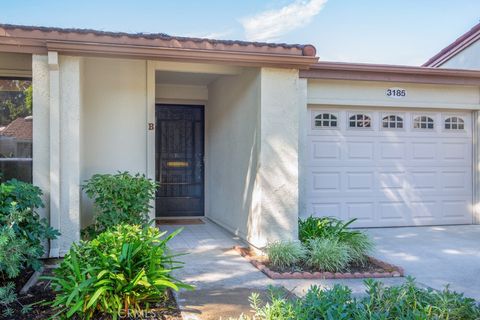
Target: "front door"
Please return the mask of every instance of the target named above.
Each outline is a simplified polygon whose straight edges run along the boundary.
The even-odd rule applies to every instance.
[[[164,105],[156,105],[156,179],[159,184],[156,197],[156,217],[204,216],[204,106]]]

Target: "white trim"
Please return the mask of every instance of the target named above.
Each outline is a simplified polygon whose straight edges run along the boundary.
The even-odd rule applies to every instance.
[[[145,126],[146,132],[146,142],[147,146],[146,151],[146,172],[147,178],[151,179],[155,182],[155,112],[155,61],[146,61],[146,114],[147,114]],[[155,211],[155,199],[151,203],[151,208],[149,214],[150,219],[155,219],[156,216]],[[154,123],[154,129],[149,131],[149,123]]]
[[[59,67],[58,52],[48,52],[48,56],[50,99],[49,101],[50,107],[50,115],[49,119],[50,133],[50,215],[50,226],[55,229],[61,230],[60,199],[61,190],[60,189],[60,103],[60,90]],[[51,240],[50,257],[58,257],[58,253],[60,249],[59,239]]]
[[[467,103],[445,103],[441,104],[422,101],[407,101],[403,102],[395,101],[380,101],[367,99],[361,100],[363,99],[319,98],[308,98],[308,105],[327,105],[341,108],[344,107],[352,107],[385,108],[398,108],[421,109],[449,109],[472,110],[480,110],[480,103],[471,104]]]
[[[472,177],[473,197],[472,201],[473,205],[472,212],[472,222],[475,224],[480,224],[480,207],[479,203],[480,199],[480,174],[478,166],[480,159],[480,147],[479,145],[480,141],[479,137],[480,133],[480,112],[475,110],[472,114],[472,157],[473,155],[472,164]]]

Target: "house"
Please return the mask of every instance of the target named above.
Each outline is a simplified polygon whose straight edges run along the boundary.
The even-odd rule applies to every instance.
[[[319,62],[314,46],[246,42],[174,37],[163,34],[132,34],[70,29],[0,25],[0,79],[31,79],[33,87],[33,129],[32,182],[43,189],[47,207],[41,212],[63,235],[51,244],[50,256],[62,256],[80,235],[80,230],[92,221],[92,204],[81,190],[81,184],[94,174],[127,170],[141,173],[161,183],[151,218],[204,216],[259,247],[272,240],[297,238],[297,217],[313,214],[334,216],[345,219],[357,218],[356,226],[368,227],[467,224],[478,223],[480,215],[475,205],[478,201],[478,126],[480,103],[480,75],[478,71],[364,64]]]
[[[479,23],[431,58],[422,65],[428,67],[452,68],[463,69],[480,70],[480,42],[478,41],[480,38],[480,23]]]

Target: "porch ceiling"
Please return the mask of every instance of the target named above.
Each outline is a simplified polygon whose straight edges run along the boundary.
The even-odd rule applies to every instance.
[[[216,74],[180,72],[162,71],[156,71],[155,77],[156,81],[156,84],[171,84],[188,85],[205,86],[209,84],[222,74]]]

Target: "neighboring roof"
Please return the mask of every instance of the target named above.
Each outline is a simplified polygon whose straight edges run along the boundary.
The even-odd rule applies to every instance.
[[[32,140],[32,126],[33,124],[31,116],[23,118],[18,118],[13,121],[5,127],[0,131],[0,135],[5,136],[14,137],[18,140]]]
[[[315,46],[309,45],[220,40],[172,36],[162,33],[139,33],[109,32],[87,29],[70,29],[0,24],[0,51],[34,53],[45,53],[49,51],[55,51],[66,54],[95,55],[112,55],[142,58],[158,58],[176,60],[180,59],[204,61],[208,60],[219,61],[235,61],[241,64],[265,64],[308,65],[317,62]]]
[[[438,53],[422,65],[424,67],[437,67],[441,65],[454,56],[475,42],[480,38],[480,23],[472,28]]]
[[[300,70],[300,77],[304,78],[313,79],[348,80],[367,81],[379,81],[433,84],[468,85],[480,85],[480,71],[463,70],[453,69],[439,69],[435,68],[374,64],[350,63],[328,62],[319,62],[311,66],[310,70]]]

